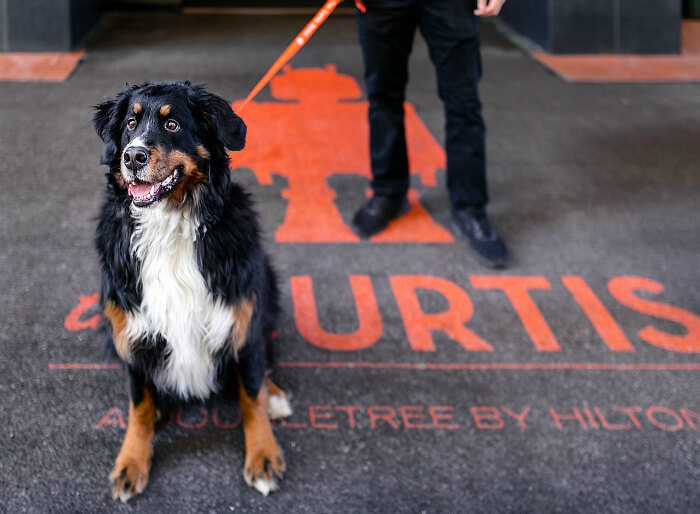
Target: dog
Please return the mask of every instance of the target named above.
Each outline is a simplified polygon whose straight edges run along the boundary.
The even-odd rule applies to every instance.
[[[271,381],[266,373],[269,346],[279,311],[279,295],[275,274],[261,245],[259,224],[249,193],[230,179],[228,150],[239,151],[245,146],[246,125],[225,100],[188,81],[136,85],[95,106],[93,124],[104,145],[100,163],[109,166],[105,196],[95,237],[101,268],[101,306],[111,331],[110,344],[123,363],[128,376],[130,406],[126,435],[110,476],[112,496],[124,502],[143,491],[148,481],[157,411],[173,402],[203,401],[214,395],[237,389],[245,440],[244,481],[265,495],[276,489],[286,464],[273,433],[270,420],[291,415],[288,395]]]

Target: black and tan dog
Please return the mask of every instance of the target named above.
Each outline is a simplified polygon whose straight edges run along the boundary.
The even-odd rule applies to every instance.
[[[96,241],[102,270],[101,299],[105,317],[111,324],[114,348],[128,371],[130,386],[129,421],[124,441],[110,477],[113,497],[125,501],[143,491],[148,481],[157,408],[163,404],[178,401],[202,400],[237,386],[245,438],[246,454],[243,474],[246,482],[265,495],[274,490],[286,465],[268,419],[291,415],[287,395],[266,377],[266,352],[278,312],[278,291],[274,274],[261,246],[258,222],[248,194],[230,179],[228,150],[241,150],[245,145],[246,126],[225,100],[187,82],[151,84],[133,87],[95,107],[94,126],[105,144],[100,163],[108,165],[106,197],[101,212]]]

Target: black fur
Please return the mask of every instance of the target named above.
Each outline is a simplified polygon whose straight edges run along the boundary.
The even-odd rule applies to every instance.
[[[135,137],[125,126],[136,101],[143,106],[144,116],[153,111],[151,103],[166,101],[176,110],[182,133],[169,138],[164,136],[156,142],[187,154],[209,178],[198,186],[198,199],[195,204],[194,195],[188,195],[182,207],[193,208],[200,222],[196,243],[198,266],[213,295],[231,307],[240,300],[256,297],[257,305],[245,344],[236,358],[231,351],[224,351],[219,357],[219,378],[221,385],[235,382],[235,371],[239,372],[247,393],[254,398],[261,386],[265,371],[267,344],[274,329],[278,311],[278,290],[275,275],[261,245],[259,223],[249,195],[241,186],[231,182],[227,150],[241,150],[245,143],[246,125],[235,115],[226,101],[186,82],[134,86],[95,107],[94,126],[105,144],[100,163],[108,165],[106,193],[97,229],[96,243],[101,265],[101,300],[103,307],[109,302],[128,312],[139,308],[142,296],[140,277],[141,264],[131,251],[131,237],[134,231],[134,221],[130,213],[132,200],[121,176],[121,160],[124,147]],[[161,336],[152,335],[146,340],[135,342],[128,370],[131,384],[144,384],[158,367],[168,358],[167,343]],[[205,159],[197,149],[198,144],[204,146],[210,155]],[[168,392],[159,391],[160,400],[167,400]]]

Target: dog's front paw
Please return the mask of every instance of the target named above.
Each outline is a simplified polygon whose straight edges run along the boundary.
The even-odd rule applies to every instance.
[[[290,417],[293,413],[290,403],[290,395],[282,390],[271,382],[268,382],[269,395],[268,404],[268,415],[271,420],[276,420]]]
[[[146,487],[148,479],[150,463],[148,460],[138,459],[131,457],[123,457],[120,455],[117,460],[110,476],[112,494],[113,500],[119,500],[125,503],[136,494],[140,494]]]
[[[247,484],[257,490],[265,496],[278,489],[278,482],[286,468],[285,462],[279,445],[273,440],[271,443],[255,452],[247,454],[243,475]]]

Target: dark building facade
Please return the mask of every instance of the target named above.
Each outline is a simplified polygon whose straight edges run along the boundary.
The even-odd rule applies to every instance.
[[[552,53],[624,53],[647,54],[680,53],[682,0],[509,0],[504,6],[501,18],[519,33],[535,42],[545,50]],[[176,8],[180,6],[252,7],[291,6],[319,7],[323,1],[277,0],[120,0],[108,2],[97,0],[0,0],[0,51],[67,51],[81,46],[98,24],[100,8],[106,3],[109,7],[132,8],[146,6]],[[352,6],[352,1],[346,0],[347,6]]]
[[[627,54],[671,54],[681,52],[681,34],[682,0],[508,0],[504,6],[501,17],[507,24],[551,53],[566,54],[622,53]]]

